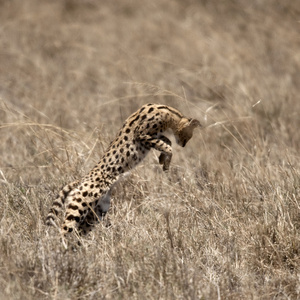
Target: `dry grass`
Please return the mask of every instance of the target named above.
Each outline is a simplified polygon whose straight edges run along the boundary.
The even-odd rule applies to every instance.
[[[0,186],[0,299],[300,299],[299,267],[300,263],[300,212],[299,193],[300,105],[299,96],[300,76],[299,1],[290,0],[234,1],[173,1],[168,0],[140,1],[47,0],[9,1],[1,0],[0,5],[0,106]],[[200,119],[208,128],[197,132],[186,148],[175,147],[170,174],[164,174],[157,163],[156,152],[151,154],[114,193],[114,203],[109,215],[112,226],[107,228],[100,224],[75,252],[64,250],[56,233],[43,224],[53,198],[63,184],[84,174],[94,165],[114,134],[128,115],[146,102],[165,103],[174,106],[186,114]]]

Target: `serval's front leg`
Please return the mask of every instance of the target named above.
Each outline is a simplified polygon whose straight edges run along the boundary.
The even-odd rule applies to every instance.
[[[160,156],[159,157],[159,164],[163,165],[165,164],[165,160],[169,158],[168,157],[165,152],[161,152]],[[171,142],[168,138],[163,135],[162,135],[158,138],[160,139],[170,146],[170,148],[172,144]]]
[[[170,168],[169,167],[172,157],[172,152],[171,141],[167,138],[164,136],[158,137],[160,138],[149,136],[151,135],[144,135],[139,137],[139,142],[140,140],[141,144],[147,148],[153,148],[161,152],[161,154],[159,158],[159,163],[163,165],[163,170],[166,171]]]

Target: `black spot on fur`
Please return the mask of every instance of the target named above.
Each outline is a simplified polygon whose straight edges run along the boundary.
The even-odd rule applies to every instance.
[[[84,196],[82,197],[86,197],[88,193],[86,190],[85,193],[84,191],[82,195]]]
[[[92,190],[94,188],[94,184],[91,184],[90,187]]]
[[[127,141],[128,139],[128,137],[126,136],[124,136],[124,140]]]
[[[68,205],[68,208],[73,210],[77,210],[78,208],[78,206],[77,205],[73,205],[72,203]]]
[[[69,193],[71,189],[68,191],[62,190],[64,197],[66,197]]]
[[[125,132],[128,134],[129,132],[130,134],[130,129],[128,127]]]
[[[123,153],[124,151],[124,149],[122,147],[120,150],[120,153]]]
[[[154,109],[152,106],[148,111],[148,113],[151,113]]]
[[[132,120],[129,124],[129,127],[131,127],[135,121],[137,121],[139,118],[139,113],[136,118]],[[142,110],[141,109],[141,111],[142,111]]]
[[[126,156],[129,157],[130,155],[130,151],[127,151]]]
[[[52,204],[59,207],[62,207],[62,203],[61,202],[57,202],[57,200]]]
[[[69,215],[66,219],[66,220],[70,221],[74,220],[75,217],[73,215]]]

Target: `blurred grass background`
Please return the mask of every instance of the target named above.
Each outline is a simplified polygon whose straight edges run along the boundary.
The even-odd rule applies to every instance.
[[[291,0],[285,1],[268,0],[254,1],[159,0],[149,1],[42,0],[13,1],[1,0],[0,5],[0,294],[1,299],[298,299],[300,291],[299,276],[299,217],[300,81],[300,2]],[[184,149],[175,146],[171,170],[167,176],[157,164],[157,153],[153,152],[115,191],[113,205],[109,215],[112,227],[108,228],[100,224],[76,252],[64,250],[57,234],[44,226],[44,220],[53,199],[62,185],[85,174],[97,161],[125,119],[146,102],[164,103],[175,107],[188,116],[198,118],[206,128],[195,132],[194,137]]]

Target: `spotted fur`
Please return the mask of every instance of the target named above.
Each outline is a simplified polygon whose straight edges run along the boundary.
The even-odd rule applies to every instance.
[[[167,105],[153,104],[146,104],[128,118],[119,132],[117,136],[111,143],[97,165],[84,177],[65,186],[54,201],[47,218],[46,222],[49,226],[55,224],[55,220],[60,211],[65,210],[64,222],[61,229],[63,233],[71,232],[75,229],[84,233],[88,232],[93,225],[105,215],[110,206],[110,196],[112,188],[122,175],[132,169],[145,158],[151,148],[160,151],[159,162],[163,167],[164,171],[168,171],[172,156],[172,152],[171,141],[162,134],[168,129],[172,129],[177,143],[183,148],[193,135],[193,131],[197,126],[201,126],[199,120],[184,117],[179,111]]]

